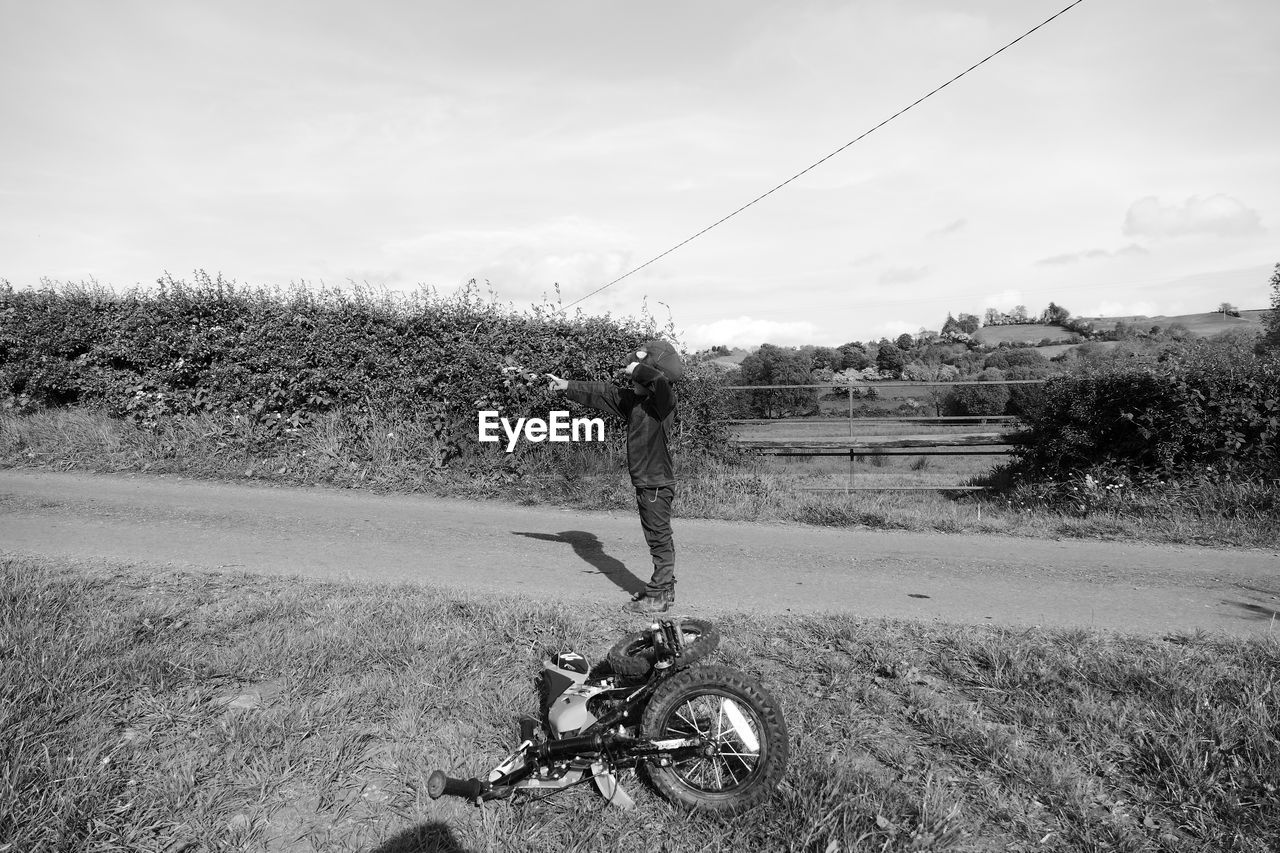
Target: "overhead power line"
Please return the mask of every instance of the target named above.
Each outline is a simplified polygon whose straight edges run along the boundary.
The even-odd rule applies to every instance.
[[[1085,0],[1075,0],[1070,4],[956,75],[814,163],[701,230],[615,279],[599,287],[565,306],[565,310],[572,307],[616,284],[672,253],[698,238],[786,186],[896,119],[1052,22]]]

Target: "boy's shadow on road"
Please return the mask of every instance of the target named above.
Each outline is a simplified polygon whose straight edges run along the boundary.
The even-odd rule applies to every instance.
[[[553,534],[530,532],[513,531],[513,534],[544,541],[565,543],[571,545],[576,554],[627,593],[632,594],[644,591],[646,587],[645,583],[626,568],[625,564],[604,552],[602,543],[594,534],[584,531],[570,530]]]

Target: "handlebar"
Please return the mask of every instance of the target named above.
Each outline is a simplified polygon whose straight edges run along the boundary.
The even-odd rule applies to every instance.
[[[460,779],[449,777],[442,771],[436,770],[429,777],[427,783],[427,794],[432,799],[437,799],[443,796],[455,796],[473,800],[481,797],[485,792],[487,785],[476,778],[466,779]]]

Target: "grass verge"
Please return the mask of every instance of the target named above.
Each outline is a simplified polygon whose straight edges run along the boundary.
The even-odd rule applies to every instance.
[[[424,781],[435,766],[466,774],[485,771],[515,743],[515,718],[538,709],[534,679],[542,657],[571,648],[597,659],[632,625],[618,615],[497,597],[451,597],[429,589],[329,584],[233,575],[162,573],[11,557],[0,562],[0,850],[409,851],[514,850],[746,850],[1271,851],[1280,843],[1279,641],[1272,637],[1238,640],[1196,635],[1146,639],[1079,631],[1018,631],[826,617],[718,616],[725,639],[717,659],[758,675],[782,702],[792,739],[792,760],[784,783],[768,805],[731,821],[681,813],[632,780],[637,811],[614,811],[585,787],[540,803],[471,805],[426,799]]]
[[[573,507],[578,509],[631,508],[635,497],[626,477],[625,450],[616,444],[523,445],[518,462],[492,445],[446,465],[437,439],[427,424],[369,419],[357,424],[335,414],[298,433],[286,444],[259,451],[236,424],[211,416],[167,419],[146,430],[91,409],[47,409],[27,416],[0,412],[0,466],[48,467],[63,470],[163,473],[218,480],[247,480],[299,485],[311,484]],[[1015,495],[1003,496],[925,491],[805,491],[809,489],[840,489],[850,481],[848,460],[797,460],[681,454],[676,459],[680,474],[676,508],[681,517],[862,527],[950,533],[963,532],[1058,538],[1128,539],[1170,543],[1271,548],[1280,538],[1280,515],[1274,511],[1276,484],[1225,486],[1185,493],[1147,494],[1126,504],[1060,509]],[[855,483],[866,485],[959,484],[989,473],[991,462],[983,459],[867,456],[856,463]]]

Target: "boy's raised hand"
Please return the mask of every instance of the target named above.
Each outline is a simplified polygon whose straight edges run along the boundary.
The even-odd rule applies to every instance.
[[[568,385],[568,381],[549,373],[544,374],[548,381],[549,390],[556,391],[563,391],[567,389]]]

